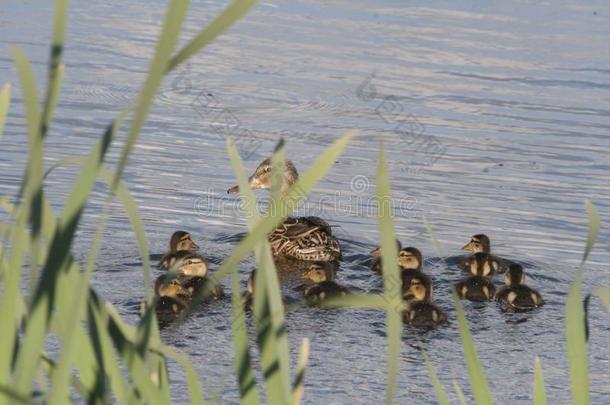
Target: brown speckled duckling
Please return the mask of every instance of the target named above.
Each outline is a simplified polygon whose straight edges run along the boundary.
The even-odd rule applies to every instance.
[[[455,288],[457,293],[460,298],[467,299],[473,301],[486,301],[492,299],[495,293],[495,286],[490,278],[494,273],[493,261],[487,253],[476,253],[470,263],[470,271],[472,275],[464,279],[457,284]]]
[[[162,258],[159,263],[159,267],[163,269],[169,269],[173,263],[176,259],[176,254],[181,251],[195,251],[199,249],[199,246],[193,241],[190,233],[183,231],[175,231],[170,240],[169,246],[169,250]]]
[[[474,255],[461,258],[457,265],[464,271],[470,271],[471,264],[476,253],[485,253],[489,255],[489,261],[494,273],[504,273],[507,269],[503,261],[498,257],[491,255],[491,243],[489,237],[483,234],[472,235],[470,242],[463,246],[462,250],[470,252]]]
[[[332,230],[328,223],[319,217],[289,217],[272,232],[268,236],[273,255],[277,257],[288,257],[308,261],[334,261],[340,259],[341,253],[339,242],[332,234]],[[249,184],[252,189],[270,189],[272,185],[272,163],[270,157],[261,163],[249,178]],[[290,160],[285,160],[284,165],[283,181],[280,191],[282,195],[286,194],[292,185],[298,181],[298,173],[294,165]],[[228,190],[228,193],[239,193],[239,186],[234,186]]]
[[[304,292],[305,297],[308,302],[313,304],[318,303],[328,298],[332,297],[343,296],[349,293],[348,289],[338,284],[334,281],[334,268],[327,262],[315,262],[310,265],[308,270],[302,277],[315,282],[306,288]]]
[[[503,308],[508,311],[523,311],[532,309],[544,305],[544,302],[539,292],[525,285],[525,274],[521,265],[517,264],[512,264],[504,277],[505,285],[495,296],[495,300],[502,304]]]
[[[403,312],[403,319],[406,324],[431,328],[435,327],[447,321],[447,318],[443,311],[432,302],[432,285],[429,278],[419,274],[412,277],[408,288],[404,295],[407,302],[406,308]]]

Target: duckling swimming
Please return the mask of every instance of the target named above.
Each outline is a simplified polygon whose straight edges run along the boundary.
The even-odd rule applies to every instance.
[[[181,299],[176,297],[168,296],[161,296],[157,302],[155,309],[157,319],[161,327],[164,327],[173,322],[179,318],[186,308],[185,302]]]
[[[208,269],[207,261],[201,256],[195,253],[187,251],[178,251],[170,262],[170,266],[179,265],[174,276],[165,274],[158,277],[155,284],[155,292],[160,296],[176,296],[182,299],[189,300],[199,292],[204,286],[207,281]],[[219,299],[225,296],[221,286],[216,286],[210,295],[214,299]]]
[[[403,321],[407,324],[415,326],[421,326],[431,328],[438,326],[440,324],[447,322],[447,318],[443,311],[432,302],[432,285],[428,277],[422,277],[423,273],[412,276],[410,284],[404,296],[407,301],[407,305],[403,312]]]
[[[457,265],[465,271],[470,271],[471,263],[476,253],[485,253],[489,255],[490,259],[490,264],[494,270],[492,271],[495,273],[502,273],[506,271],[506,266],[500,258],[491,255],[491,245],[489,237],[483,234],[472,235],[469,243],[462,247],[462,250],[470,252],[474,255],[461,258]]]
[[[285,256],[307,261],[331,261],[338,260],[341,255],[339,242],[332,234],[330,225],[319,217],[296,217],[288,218],[271,233],[268,238],[274,256],[279,257]],[[261,163],[249,178],[249,184],[252,189],[270,189],[272,180],[272,164],[269,157]],[[285,160],[284,165],[283,180],[280,191],[281,195],[285,195],[293,184],[298,180],[298,173],[291,160]],[[228,190],[228,193],[239,193],[239,186],[234,186]]]
[[[192,239],[190,233],[183,231],[175,231],[170,240],[169,248],[169,252],[166,253],[160,261],[159,267],[163,269],[169,269],[173,261],[175,261],[175,255],[180,251],[194,251],[199,249],[199,247]]]
[[[505,310],[510,311],[523,311],[532,309],[544,305],[544,302],[539,292],[525,285],[525,274],[521,265],[517,264],[512,264],[504,277],[505,285],[495,296],[495,300],[503,305]]]
[[[470,262],[470,271],[472,276],[466,278],[457,284],[455,288],[457,293],[460,298],[467,299],[473,301],[486,301],[492,299],[495,293],[495,286],[490,278],[495,273],[493,264],[494,262],[490,255],[486,253],[479,252],[475,254]]]
[[[349,293],[348,289],[338,284],[334,281],[334,274],[332,266],[326,262],[315,262],[310,265],[308,270],[302,277],[315,282],[306,288],[304,292],[305,297],[308,302],[313,304],[318,303],[328,298],[340,296],[343,296]]]

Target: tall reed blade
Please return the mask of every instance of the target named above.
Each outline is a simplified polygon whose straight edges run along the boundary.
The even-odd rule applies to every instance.
[[[459,323],[465,359],[467,366],[471,387],[475,401],[479,405],[486,405],[494,403],[484,371],[479,361],[475,346],[466,321],[463,308],[459,299],[455,291],[453,291],[452,295]]]
[[[545,388],[542,370],[540,359],[536,356],[534,370],[535,368],[534,383],[534,405],[546,405],[547,403]]]
[[[449,400],[445,391],[439,380],[435,369],[428,356],[427,352],[423,351],[423,355],[429,374],[432,384],[435,390],[436,396],[439,404],[444,405],[449,405]]]
[[[10,83],[6,83],[0,90],[0,141],[2,136],[5,123],[8,112],[10,101],[11,87]]]
[[[402,279],[399,272],[397,259],[398,255],[393,219],[393,208],[384,149],[380,147],[377,169],[377,183],[376,192],[379,221],[379,232],[382,250],[382,259],[384,295],[387,300],[386,317],[388,341],[388,366],[386,400],[386,404],[391,404],[394,400],[398,380],[401,336],[402,326],[401,312],[402,308]]]
[[[582,270],[579,270],[575,280],[568,294],[565,312],[565,321],[568,361],[571,373],[572,399],[574,404],[581,404],[585,405],[590,403],[589,392],[588,357],[584,324],[584,314],[581,291],[582,277]]]
[[[232,321],[234,352],[234,365],[238,378],[238,383],[242,405],[256,405],[260,403],[255,379],[255,375],[251,365],[251,360],[248,348],[248,342],[247,325],[240,292],[239,275],[233,272],[231,293],[232,297]]]
[[[258,270],[255,279],[255,293],[253,299],[253,311],[257,333],[257,340],[259,347],[267,396],[270,403],[288,403],[290,396],[290,370],[287,338],[285,325],[283,304],[275,267],[266,236],[253,246]],[[260,216],[255,203],[255,197],[247,182],[242,163],[233,140],[227,139],[227,145],[232,165],[238,181],[240,193],[247,202],[248,211],[246,212],[250,232],[255,228],[254,223]],[[272,211],[268,217],[275,217]]]

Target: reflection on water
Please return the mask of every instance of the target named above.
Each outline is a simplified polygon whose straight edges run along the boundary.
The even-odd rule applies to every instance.
[[[583,200],[592,199],[605,217],[610,205],[610,163],[609,54],[607,50],[610,7],[600,3],[437,3],[350,2],[332,1],[261,3],[248,18],[166,80],[124,177],[140,206],[153,254],[161,254],[174,229],[191,231],[215,269],[247,228],[233,197],[224,193],[234,182],[225,148],[225,136],[233,133],[249,170],[270,154],[279,137],[286,138],[289,155],[302,172],[343,130],[356,127],[361,132],[309,199],[307,207],[333,224],[346,252],[336,280],[356,292],[377,291],[382,283],[367,268],[368,251],[378,243],[377,226],[368,198],[373,194],[378,141],[385,142],[395,199],[409,203],[396,211],[396,227],[403,244],[420,247],[426,258],[425,270],[433,277],[436,302],[449,314],[451,325],[423,334],[404,328],[398,398],[427,404],[434,395],[419,349],[427,349],[452,400],[457,400],[450,386],[454,378],[470,395],[449,288],[463,274],[438,256],[453,257],[473,233],[489,234],[497,255],[525,263],[529,284],[542,292],[547,306],[527,314],[502,314],[494,304],[464,303],[478,351],[498,402],[531,403],[534,356],[540,355],[550,402],[567,402],[570,397],[562,324],[564,299],[583,249],[586,229]],[[81,155],[92,146],[110,119],[136,92],[146,73],[165,2],[73,2],[65,55],[66,78],[48,142],[47,166],[68,155]],[[371,310],[331,310],[297,307],[286,315],[293,358],[302,337],[311,337],[312,349],[305,396],[306,403],[370,403],[383,396],[386,355],[384,313]],[[164,340],[192,355],[208,396],[219,395],[224,401],[237,401],[231,358],[230,300],[204,305],[179,328],[164,331]],[[137,322],[143,282],[135,241],[119,205],[113,212],[94,280],[96,288],[132,322]],[[13,45],[26,49],[42,82],[47,61],[51,2],[8,0],[0,11],[0,69],[2,80],[17,81],[8,50]],[[0,151],[0,193],[15,194],[26,157],[21,95],[17,89]],[[609,328],[604,308],[594,300],[591,305],[590,363],[592,392],[595,403],[610,394],[607,381]],[[605,231],[586,267],[585,292],[598,285],[610,285],[608,235]],[[224,6],[216,1],[193,1],[185,37],[191,36]],[[84,260],[104,189],[96,188],[79,235],[77,257]],[[67,193],[75,168],[58,168],[47,180],[49,198],[58,205]],[[183,399],[184,375],[172,365],[175,399]],[[443,250],[436,253],[421,219],[430,220]],[[252,257],[242,264],[243,282],[254,265]],[[118,149],[113,147],[109,161],[115,163]],[[299,296],[287,284],[284,294]]]

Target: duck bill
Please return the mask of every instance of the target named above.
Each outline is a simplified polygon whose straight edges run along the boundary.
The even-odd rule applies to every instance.
[[[370,254],[377,257],[381,257],[382,255],[382,251],[381,247],[378,247],[370,251]]]
[[[200,248],[201,247],[194,242],[192,241],[191,240],[189,246],[188,250],[199,250]]]
[[[475,251],[474,243],[472,241],[462,247],[462,250],[474,253]]]
[[[252,190],[258,189],[265,188],[264,184],[256,177],[252,176],[250,176],[248,180],[249,185]],[[232,194],[239,193],[239,187],[240,186],[236,185],[232,187],[227,191],[228,194]]]

